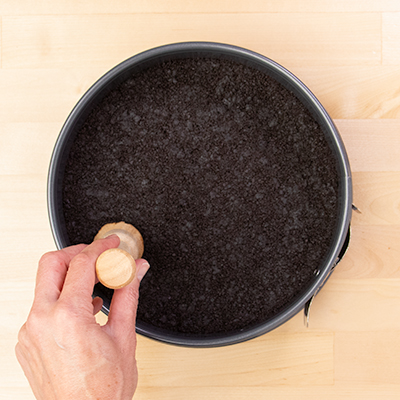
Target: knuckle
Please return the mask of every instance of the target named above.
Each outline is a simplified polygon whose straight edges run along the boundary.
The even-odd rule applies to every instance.
[[[46,275],[49,270],[55,270],[53,269],[62,270],[63,262],[62,256],[60,255],[59,251],[51,251],[53,252],[48,252],[42,255],[39,261],[38,276],[39,277]]]
[[[55,311],[54,310],[53,318],[52,322],[55,328],[60,327],[65,330],[69,332],[73,331],[72,330],[72,325],[71,323],[73,320],[69,311],[67,307],[61,306],[63,307],[57,307]]]
[[[75,256],[71,262],[79,266],[83,266],[89,264],[87,263],[91,263],[91,259],[85,252],[81,252]]]
[[[45,324],[42,318],[38,312],[31,311],[26,322],[23,326],[19,332],[18,336],[18,340],[22,343],[30,343],[35,341],[39,337],[43,331]]]
[[[21,343],[19,342],[15,345],[14,350],[15,354],[18,360],[20,360],[22,358],[22,354]]]
[[[24,365],[26,365],[29,359],[29,351],[26,346],[19,342],[15,345],[14,350],[14,352],[17,360],[23,368],[25,372]]]
[[[25,343],[26,341],[26,339],[27,333],[26,322],[21,328],[18,333],[18,342],[21,343]]]
[[[36,332],[41,329],[43,325],[43,321],[39,312],[34,312],[36,311],[32,310],[28,317],[27,321],[25,325],[27,333],[31,334]]]
[[[52,252],[48,252],[42,255],[39,261],[39,265],[46,265],[46,264],[54,262],[57,258],[57,252],[55,251],[50,251]]]
[[[54,325],[59,326],[67,327],[68,329],[72,329],[77,322],[79,325],[79,321],[82,321],[83,307],[75,304],[75,303],[68,300],[64,300],[58,302],[57,306],[54,311],[53,317]]]
[[[68,322],[70,321],[71,313],[71,307],[63,301],[59,301],[54,311],[54,317],[56,325],[60,324],[64,325]]]

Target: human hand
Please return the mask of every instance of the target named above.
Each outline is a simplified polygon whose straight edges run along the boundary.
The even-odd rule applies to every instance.
[[[38,400],[96,399],[131,400],[137,385],[137,369],[135,356],[136,346],[135,326],[140,282],[150,265],[143,259],[137,260],[137,275],[129,285],[114,292],[107,324],[101,327],[95,320],[95,313],[101,309],[102,301],[98,298],[92,300],[93,287],[96,281],[95,261],[102,252],[119,244],[119,239],[115,234],[105,239],[97,240],[89,245],[78,245],[45,254],[40,260],[37,275],[34,301],[27,321],[20,330],[16,347],[16,355],[35,395]]]

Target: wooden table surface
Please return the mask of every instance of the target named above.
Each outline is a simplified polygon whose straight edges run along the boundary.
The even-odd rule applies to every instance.
[[[92,83],[117,63],[143,50],[167,43],[198,40],[230,43],[256,51],[277,61],[294,73],[316,94],[339,128],[350,158],[354,182],[354,203],[363,212],[352,216],[352,237],[349,251],[312,305],[310,325],[307,329],[300,314],[273,332],[243,344],[213,349],[179,348],[138,337],[139,386],[134,399],[203,400],[294,399],[400,399],[400,0],[168,0],[0,0],[0,236],[0,358],[0,399],[33,399],[29,386],[14,356],[17,334],[31,307],[37,262],[42,253],[55,248],[48,221],[46,203],[46,176],[52,149],[62,125],[74,105]]]

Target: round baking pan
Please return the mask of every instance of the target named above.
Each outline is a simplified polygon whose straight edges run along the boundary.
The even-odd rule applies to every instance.
[[[236,330],[211,334],[179,332],[162,328],[147,321],[137,320],[137,333],[168,343],[187,346],[202,347],[220,346],[237,343],[256,337],[274,329],[301,311],[323,285],[340,258],[348,244],[352,202],[352,188],[350,166],[343,143],[333,122],[324,108],[308,88],[297,78],[285,68],[268,58],[248,50],[230,45],[204,42],[188,42],[168,45],[152,49],[136,55],[121,63],[101,77],[84,95],[69,115],[60,133],[53,152],[48,175],[48,206],[51,228],[56,244],[59,249],[73,244],[67,231],[63,207],[63,190],[64,174],[70,151],[79,130],[85,122],[92,110],[114,89],[133,75],[139,74],[151,67],[170,60],[193,58],[209,58],[232,61],[261,71],[272,78],[296,96],[320,126],[336,160],[339,184],[338,195],[337,218],[329,251],[321,258],[321,262],[312,280],[290,303],[282,308],[273,316],[264,321]],[[94,295],[102,297],[104,303],[103,311],[108,313],[113,293],[99,284],[95,286]],[[136,221],[126,221],[134,224]]]

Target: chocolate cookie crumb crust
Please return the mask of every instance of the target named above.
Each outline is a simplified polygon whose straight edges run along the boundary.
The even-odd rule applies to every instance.
[[[74,140],[65,169],[63,185],[63,207],[67,232],[71,243],[90,242],[100,227],[109,222],[126,221],[138,228],[145,241],[145,257],[152,267],[141,284],[138,320],[174,333],[209,335],[234,332],[265,322],[287,306],[307,288],[328,254],[337,225],[339,201],[339,173],[336,158],[320,126],[298,98],[274,79],[257,69],[228,60],[198,57],[167,61],[132,76],[113,90],[92,110]]]

